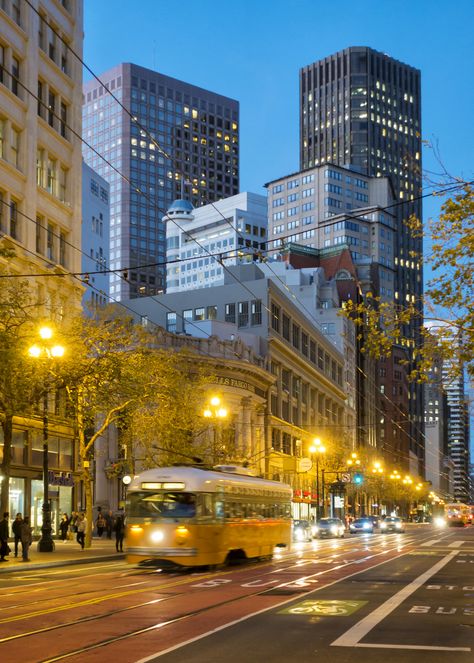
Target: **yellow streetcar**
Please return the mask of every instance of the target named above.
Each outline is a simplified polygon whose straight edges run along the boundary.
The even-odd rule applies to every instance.
[[[213,566],[241,559],[270,558],[275,548],[289,546],[291,538],[291,509],[292,489],[288,485],[252,476],[246,468],[233,466],[217,466],[211,469],[197,466],[177,466],[152,469],[134,477],[128,488],[126,545],[127,561],[134,564],[153,563],[162,566],[180,566],[184,567]]]

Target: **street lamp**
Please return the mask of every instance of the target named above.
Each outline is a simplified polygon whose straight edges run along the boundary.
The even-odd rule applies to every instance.
[[[319,459],[320,455],[325,453],[326,449],[319,438],[315,438],[312,445],[309,449],[310,453],[315,456],[316,462],[316,492],[317,496],[316,509],[316,520],[319,520],[319,508],[320,504],[319,483]],[[324,514],[324,481],[323,483],[323,516]]]
[[[38,552],[53,552],[55,548],[51,533],[51,513],[49,497],[48,434],[48,387],[45,375],[45,383],[43,389],[43,494],[41,538],[38,543]],[[63,346],[57,344],[53,344],[52,340],[53,336],[53,330],[47,326],[43,326],[39,331],[41,342],[30,347],[28,353],[32,358],[42,360],[47,363],[51,360],[63,357],[65,350]]]
[[[353,475],[353,480],[356,486],[353,496],[354,498],[353,513],[356,518],[358,514],[359,500],[359,491],[358,486],[361,480],[361,475],[357,473]],[[360,469],[361,461],[358,456],[358,452],[352,452],[350,456],[346,461],[346,464],[351,472],[355,467],[356,471]]]
[[[203,416],[208,419],[216,420],[216,423],[213,428],[214,437],[213,444],[213,461],[217,459],[217,445],[218,441],[217,436],[217,426],[219,422],[226,418],[228,414],[228,412],[226,408],[221,405],[221,400],[218,396],[214,396],[209,399],[209,404],[203,412]]]

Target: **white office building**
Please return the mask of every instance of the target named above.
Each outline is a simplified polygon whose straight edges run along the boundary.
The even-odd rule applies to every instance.
[[[222,285],[224,281],[225,266],[235,265],[240,262],[249,262],[264,253],[267,236],[267,202],[265,197],[254,193],[244,192],[195,209],[190,202],[181,199],[173,202],[163,220],[166,224],[167,293],[180,292],[186,290]]]

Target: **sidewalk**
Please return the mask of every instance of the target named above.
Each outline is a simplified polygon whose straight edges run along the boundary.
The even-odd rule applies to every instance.
[[[36,540],[29,549],[30,562],[22,562],[21,545],[19,547],[19,556],[14,558],[14,543],[11,538],[8,542],[12,552],[5,558],[9,561],[0,563],[0,573],[11,572],[24,572],[46,568],[114,560],[124,560],[125,553],[117,553],[115,549],[115,537],[111,540],[104,538],[93,538],[91,548],[86,548],[82,550],[75,540],[63,542],[55,540],[55,551],[50,553],[38,553]]]

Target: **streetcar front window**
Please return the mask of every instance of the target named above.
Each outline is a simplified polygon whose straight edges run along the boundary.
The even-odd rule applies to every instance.
[[[196,514],[196,495],[192,493],[157,492],[139,492],[129,493],[128,498],[128,515],[132,518],[149,518],[153,519],[170,518],[193,518]]]

